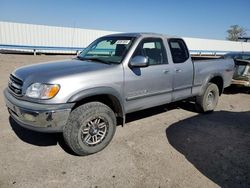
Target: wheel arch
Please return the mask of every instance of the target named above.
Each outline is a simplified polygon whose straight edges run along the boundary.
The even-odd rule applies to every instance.
[[[220,96],[223,92],[224,88],[224,82],[222,76],[215,76],[209,80],[210,83],[214,83],[216,86],[217,84],[217,86],[219,90],[219,94]]]
[[[205,84],[203,84],[199,94],[199,96],[203,94],[205,91],[207,87],[208,83],[212,83],[216,85],[217,85],[217,86],[219,90],[219,94],[220,96],[223,92],[224,88],[224,81],[223,76],[219,74],[217,74],[209,76],[203,83]]]
[[[108,87],[99,87],[97,88],[93,88],[81,91],[77,93],[70,97],[68,101],[66,101],[70,103],[73,102],[76,104],[73,106],[73,110],[74,109],[83,104],[90,102],[96,101],[101,102],[110,107],[114,112],[117,118],[117,123],[123,125],[125,124],[125,112],[123,103],[123,99],[119,92],[112,88]]]

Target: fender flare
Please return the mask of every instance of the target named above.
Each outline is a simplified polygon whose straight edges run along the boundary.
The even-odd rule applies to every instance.
[[[223,85],[222,92],[224,88],[224,80],[223,75],[219,73],[214,73],[216,74],[210,74],[204,81],[200,90],[199,96],[203,94],[205,92],[207,85],[213,78],[217,77],[221,77],[221,78],[223,82]]]
[[[96,88],[92,88],[84,90],[83,90],[73,95],[69,98],[67,102],[70,103],[77,102],[89,97],[92,97],[100,95],[108,95],[114,97],[115,100],[116,98],[116,103],[118,103],[119,107],[119,109],[122,111],[118,114],[124,119],[123,121],[125,122],[125,113],[124,102],[123,98],[118,91],[111,87],[94,87]]]

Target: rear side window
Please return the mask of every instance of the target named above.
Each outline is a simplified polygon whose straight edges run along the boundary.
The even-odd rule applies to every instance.
[[[242,55],[242,58],[240,59],[246,60],[250,60],[250,55]]]
[[[143,56],[148,57],[149,61],[149,65],[154,65],[165,64],[169,63],[167,61],[167,56],[166,52],[162,39],[158,38],[146,38],[142,40],[136,49],[133,55],[133,57],[138,56]]]
[[[184,63],[189,57],[189,53],[187,48],[183,40],[181,39],[169,39],[168,41],[170,48],[174,64],[175,63]]]

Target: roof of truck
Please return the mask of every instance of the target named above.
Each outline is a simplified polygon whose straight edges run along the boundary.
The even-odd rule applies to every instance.
[[[108,37],[113,36],[130,37],[161,37],[172,38],[176,38],[176,36],[171,36],[163,34],[156,33],[144,32],[137,32],[135,33],[121,33],[111,34],[104,37]]]

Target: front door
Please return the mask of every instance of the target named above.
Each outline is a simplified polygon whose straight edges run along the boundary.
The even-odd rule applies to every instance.
[[[172,81],[171,70],[169,67],[166,51],[163,42],[162,38],[145,38],[140,42],[133,55],[132,58],[136,56],[143,56],[148,57],[149,63],[149,67],[135,67],[130,68],[128,66],[125,70],[125,87],[126,109],[126,113],[131,112],[155,106],[166,103],[171,101],[172,85]]]

